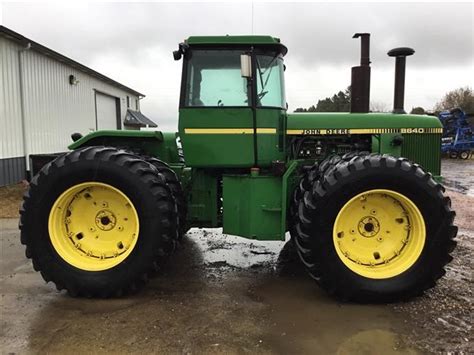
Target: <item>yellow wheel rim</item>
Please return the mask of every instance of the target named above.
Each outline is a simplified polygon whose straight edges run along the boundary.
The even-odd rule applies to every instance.
[[[86,182],[74,186],[63,192],[55,202],[50,212],[48,224],[50,239],[55,250],[67,263],[82,270],[93,271],[99,271],[109,269],[124,261],[130,254],[136,245],[139,233],[139,220],[135,207],[127,196],[119,190],[107,184],[95,182]]]
[[[397,192],[391,190],[375,189],[358,194],[347,202],[338,213],[333,228],[333,240],[337,254],[341,260],[350,270],[364,277],[375,279],[384,279],[396,276],[407,270],[417,261],[421,254],[425,243],[426,231],[423,216],[415,204],[407,197]]]

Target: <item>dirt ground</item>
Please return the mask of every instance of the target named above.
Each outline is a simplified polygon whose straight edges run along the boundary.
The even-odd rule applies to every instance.
[[[443,161],[443,173],[447,178],[448,193],[458,214],[456,221],[460,229],[457,248],[446,275],[433,290],[410,302],[386,305],[341,304],[326,296],[305,273],[290,251],[289,243],[252,241],[222,234],[220,229],[191,229],[183,245],[163,272],[136,296],[109,300],[75,299],[55,290],[53,285],[44,283],[24,255],[24,249],[19,242],[17,212],[22,185],[0,190],[0,217],[14,217],[0,219],[0,353],[119,353],[140,352],[179,353],[300,353],[374,354],[474,353],[472,326],[474,238],[474,181],[474,162]]]

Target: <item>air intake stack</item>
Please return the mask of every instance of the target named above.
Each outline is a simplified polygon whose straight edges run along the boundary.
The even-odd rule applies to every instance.
[[[361,38],[361,51],[360,66],[352,67],[351,84],[351,113],[365,113],[369,112],[370,94],[370,76],[371,72],[370,63],[370,33],[356,33],[352,38]]]
[[[394,100],[394,104],[393,113],[401,114],[405,114],[404,105],[405,81],[406,57],[414,54],[415,53],[414,49],[406,47],[402,47],[393,49],[388,52],[388,56],[396,58],[395,65],[395,77]]]

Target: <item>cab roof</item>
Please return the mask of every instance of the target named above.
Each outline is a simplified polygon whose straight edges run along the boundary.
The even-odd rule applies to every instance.
[[[212,47],[219,46],[225,47],[230,46],[252,46],[275,48],[284,56],[287,52],[287,48],[281,43],[279,38],[266,35],[227,35],[223,36],[191,36],[184,42],[191,46],[208,46]]]

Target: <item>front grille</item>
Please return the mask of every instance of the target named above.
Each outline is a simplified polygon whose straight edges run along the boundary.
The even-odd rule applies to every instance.
[[[434,175],[440,175],[441,166],[440,168],[441,150],[441,134],[403,134],[404,140],[402,146],[402,157],[408,158],[412,161],[421,165],[426,170],[430,172]]]

